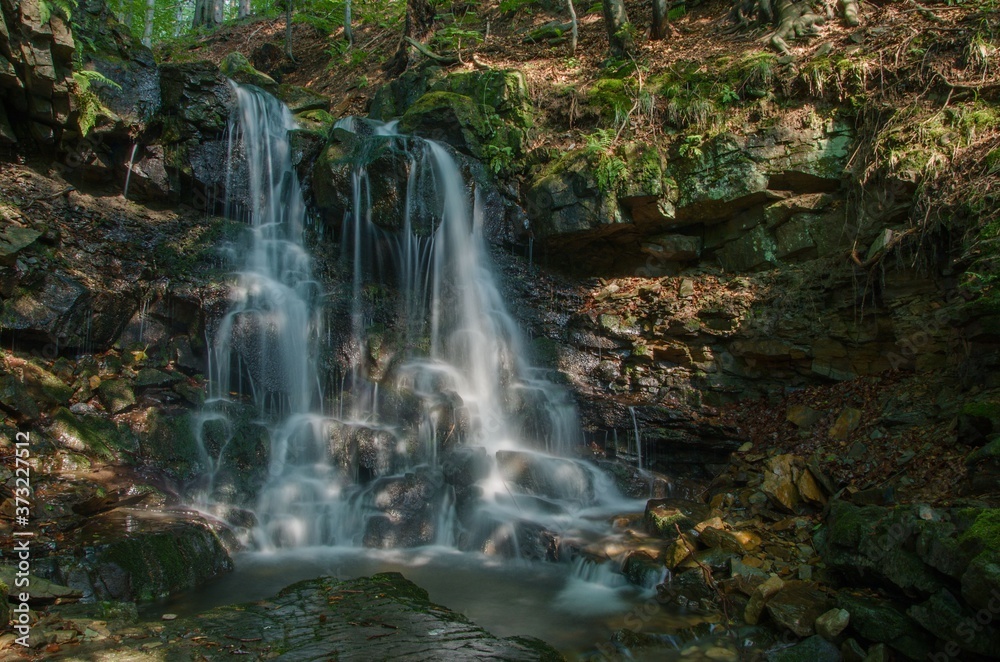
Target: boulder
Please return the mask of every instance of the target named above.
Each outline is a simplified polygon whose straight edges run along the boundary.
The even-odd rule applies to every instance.
[[[767,602],[783,588],[785,583],[781,578],[776,575],[772,576],[757,586],[750,595],[750,599],[745,608],[744,613],[744,620],[751,625],[756,625],[759,621],[767,605]]]
[[[811,583],[798,581],[785,582],[781,589],[767,600],[766,608],[773,621],[800,637],[808,637],[815,634],[815,624],[818,618],[828,611],[834,601],[824,592]]]
[[[82,592],[85,600],[149,601],[192,589],[232,569],[234,565],[220,540],[204,521],[189,514],[159,513],[154,511],[119,509],[89,518],[87,525],[73,533],[73,548],[87,551],[82,556],[56,557],[57,575],[65,580],[66,585]]]
[[[30,247],[42,234],[39,230],[9,225],[0,230],[0,265],[7,266],[13,266],[18,255],[24,250]]]
[[[246,57],[237,52],[232,52],[223,57],[219,64],[219,69],[222,74],[240,84],[253,85],[275,95],[279,95],[279,87],[277,82],[268,75],[256,70]]]
[[[889,601],[852,595],[841,591],[836,600],[838,607],[850,613],[850,629],[868,641],[886,644],[907,658],[913,660],[926,660],[929,650],[930,639],[920,625]]]
[[[595,497],[594,470],[582,462],[525,451],[498,451],[496,455],[496,463],[505,482],[511,487],[530,495],[559,500],[568,500],[584,505],[592,503]]]
[[[847,610],[838,608],[833,608],[816,618],[815,627],[817,634],[829,641],[833,641],[837,639],[842,632],[846,629],[850,621],[850,614]]]
[[[765,465],[766,469],[761,489],[775,504],[787,512],[794,513],[800,501],[800,497],[796,484],[796,479],[801,471],[795,464],[796,457],[788,454],[771,457]]]
[[[677,526],[682,533],[691,529],[708,514],[708,507],[700,503],[674,498],[650,499],[646,506],[643,520],[646,527],[649,532],[659,536],[672,539],[677,537]]]

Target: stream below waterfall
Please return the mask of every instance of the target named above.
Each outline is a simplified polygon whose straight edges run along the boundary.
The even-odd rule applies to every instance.
[[[401,550],[371,550],[352,548],[306,548],[277,552],[249,552],[236,555],[236,570],[197,591],[180,596],[168,602],[148,605],[143,613],[153,620],[166,611],[182,616],[196,614],[218,606],[266,599],[294,582],[326,575],[347,579],[388,571],[397,571],[429,592],[432,601],[462,613],[498,637],[525,635],[538,637],[563,652],[570,659],[583,659],[608,640],[616,629],[626,627],[639,631],[675,631],[702,622],[705,618],[679,612],[677,608],[656,604],[653,589],[633,586],[611,569],[533,562],[515,562],[438,547]],[[664,659],[660,649],[657,659]]]

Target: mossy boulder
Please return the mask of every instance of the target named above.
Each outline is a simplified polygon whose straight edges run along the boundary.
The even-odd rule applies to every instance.
[[[29,421],[37,419],[40,414],[39,408],[26,387],[15,375],[0,375],[0,404],[4,409],[19,419]]]
[[[490,137],[491,133],[480,105],[467,96],[451,92],[436,91],[425,94],[405,112],[400,121],[400,130],[451,145],[457,149],[473,156],[482,158],[484,146]]]
[[[491,69],[483,71],[462,71],[452,72],[442,79],[430,82],[429,89],[433,91],[451,92],[468,97],[481,106],[498,115],[503,121],[525,130],[533,126],[533,108],[529,96],[526,81],[523,74],[516,70]]]
[[[85,415],[79,417],[68,409],[60,408],[52,417],[48,432],[59,445],[74,451],[109,462],[119,459],[123,451],[134,451],[134,446],[131,437],[120,429],[114,422],[95,415]]]
[[[269,437],[266,426],[260,422],[256,407],[235,403],[218,403],[213,408],[190,415],[191,434],[198,449],[204,467],[213,467],[212,483],[213,489],[212,498],[240,507],[247,507],[253,504],[267,476],[270,447]],[[185,424],[183,417],[171,426],[176,429]]]
[[[139,436],[139,454],[144,462],[169,475],[183,481],[190,480],[207,469],[195,436],[193,415],[187,412],[175,411],[165,411],[155,408],[150,408],[145,411],[145,428]]]
[[[219,538],[203,519],[184,513],[163,513],[151,511],[120,509],[92,517],[86,525],[75,533],[74,546],[87,552],[81,556],[56,558],[59,573],[70,587],[83,590],[85,600],[149,601],[192,589],[234,568],[232,561]]]
[[[911,596],[928,596],[943,588],[942,576],[926,564],[915,549],[915,540],[921,530],[923,521],[916,507],[889,509],[876,506],[858,506],[842,500],[832,501],[826,529],[816,541],[827,565],[850,579],[863,582],[877,582]]]
[[[602,190],[598,182],[596,173],[598,157],[583,149],[568,152],[541,170],[530,182],[525,196],[526,208],[534,237],[542,241],[565,235],[610,231],[614,226],[626,222],[613,191]]]
[[[849,630],[872,642],[886,644],[906,658],[912,660],[926,660],[929,651],[931,639],[918,623],[911,618],[898,606],[889,601],[842,592],[837,597],[837,607],[847,610],[850,614]]]
[[[254,85],[272,94],[279,95],[279,85],[273,78],[255,69],[246,57],[235,51],[225,56],[219,63],[219,70],[226,76],[236,82],[242,84]]]
[[[330,107],[330,98],[304,87],[287,84],[280,84],[277,89],[275,96],[287,105],[291,112],[295,114],[311,111],[328,111]]]
[[[304,129],[322,134],[327,135],[332,127],[336,123],[336,119],[328,111],[321,109],[313,109],[296,113],[295,117],[300,126]]]
[[[136,401],[135,395],[129,382],[124,379],[113,379],[102,381],[97,390],[98,398],[105,409],[112,414],[117,414],[135,405]]]

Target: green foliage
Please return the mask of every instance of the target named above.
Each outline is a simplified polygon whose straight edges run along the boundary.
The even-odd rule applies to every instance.
[[[679,155],[683,158],[699,159],[703,157],[703,152],[701,148],[704,140],[704,136],[695,134],[686,136],[679,146]]]
[[[71,19],[73,12],[76,8],[77,4],[76,0],[39,0],[39,6],[40,22],[44,24],[48,23],[52,15],[58,15],[67,21]]]
[[[600,129],[589,135],[585,136],[585,154],[591,157],[596,157],[594,172],[598,187],[603,192],[612,194],[620,185],[627,168],[626,162],[615,151],[616,131],[609,129]]]
[[[522,10],[531,15],[531,7],[534,3],[535,0],[500,0],[499,9],[502,13],[507,13],[514,14]]]
[[[96,83],[110,86],[121,90],[119,85],[99,72],[87,70],[73,72],[72,76],[76,84],[74,95],[78,113],[77,124],[81,135],[86,136],[93,127],[100,113],[106,111],[95,91],[91,89],[91,84]]]
[[[477,30],[472,30],[456,25],[451,25],[436,30],[431,41],[432,47],[439,52],[453,52],[461,56],[463,45],[466,47],[474,46],[482,41],[482,34]]]

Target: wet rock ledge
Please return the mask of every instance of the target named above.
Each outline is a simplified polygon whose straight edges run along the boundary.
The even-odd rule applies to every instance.
[[[529,637],[496,638],[461,614],[430,602],[428,593],[396,572],[343,581],[326,576],[293,584],[270,599],[249,604],[220,607],[196,616],[164,621],[156,624],[134,624],[134,610],[115,611],[114,603],[78,604],[53,608],[36,629],[39,655],[56,655],[59,660],[152,661],[231,660],[235,654],[246,660],[398,660],[563,660],[560,654],[542,641]]]

